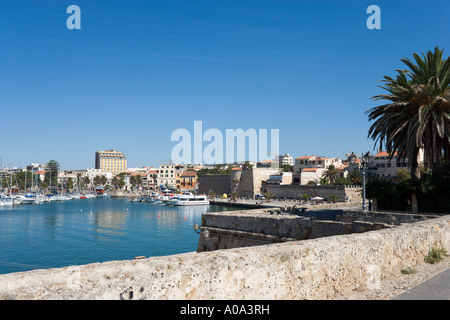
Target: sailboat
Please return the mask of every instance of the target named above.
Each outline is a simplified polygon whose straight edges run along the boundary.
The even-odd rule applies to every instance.
[[[12,169],[11,171],[10,186],[9,197],[7,198],[3,198],[3,194],[2,197],[4,206],[13,207],[15,203],[14,204],[14,199],[12,197]]]
[[[3,195],[2,190],[3,192],[3,180],[2,182],[3,175],[2,158],[0,158],[0,164],[1,168],[0,175],[0,207],[2,207],[4,206]]]
[[[22,200],[21,204],[38,204],[37,197],[38,196],[34,193],[33,192],[33,169],[31,173],[32,174],[31,181],[30,193],[26,194],[23,198],[22,196]],[[25,177],[25,191],[27,187],[26,184],[27,179]]]
[[[14,206],[14,203],[12,199],[11,198],[7,198],[5,199],[4,197],[3,201],[3,205],[6,206],[12,206],[10,207]]]

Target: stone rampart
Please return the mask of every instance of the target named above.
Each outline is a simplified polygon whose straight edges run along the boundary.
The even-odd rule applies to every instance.
[[[207,194],[211,191],[213,191],[220,195],[225,194],[223,193],[229,194],[231,191],[231,186],[230,182],[232,177],[228,174],[229,175],[203,175],[199,176],[199,188],[198,192],[202,194]]]
[[[341,185],[323,185],[325,186],[307,185],[292,184],[290,185],[266,185],[266,191],[272,193],[277,198],[283,198],[300,199],[302,194],[307,194],[310,198],[318,196],[323,198],[328,201],[332,195],[336,195],[340,201],[345,201],[348,203],[358,203],[362,201],[362,189],[358,187],[349,187]]]
[[[293,214],[277,214],[269,209],[259,209],[255,210],[247,210],[228,212],[222,212],[206,213],[202,215],[202,224],[200,237],[197,250],[198,252],[266,244],[288,241],[312,239],[344,234],[363,232],[391,227],[390,225],[381,222],[361,221],[341,221],[319,220],[313,217],[306,217]]]
[[[442,248],[450,252],[450,216],[442,217],[380,230],[308,240],[209,252],[184,254],[127,261],[116,261],[55,269],[42,270],[0,275],[0,299],[228,299],[232,300],[269,299],[332,299],[343,293],[355,290],[377,290],[382,279],[400,275],[400,270],[422,264],[429,250],[433,248]]]

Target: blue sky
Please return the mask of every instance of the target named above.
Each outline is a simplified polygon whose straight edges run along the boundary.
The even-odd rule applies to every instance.
[[[365,111],[376,104],[369,99],[380,92],[377,81],[403,67],[399,59],[439,47],[444,49],[445,56],[449,56],[450,2],[446,0],[334,1],[241,0],[237,1],[141,0],[97,1],[77,0],[1,0],[0,5],[0,153],[5,166],[21,166],[33,162],[44,163],[52,159],[57,160],[63,169],[77,169],[94,167],[94,151],[113,148],[126,154],[129,166],[155,166],[168,159],[175,143],[169,139],[176,128],[185,128],[193,132],[194,119],[203,121],[203,129],[280,129],[280,153],[289,153],[295,157],[308,154],[342,157],[351,150],[360,153],[373,149],[373,142],[367,139],[369,124]],[[366,27],[367,7],[374,4],[381,8],[381,30],[370,30]],[[81,8],[81,30],[68,30],[66,8],[73,3]]]

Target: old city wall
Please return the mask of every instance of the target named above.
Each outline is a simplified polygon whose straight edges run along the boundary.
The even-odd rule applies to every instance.
[[[306,185],[293,184],[291,185],[266,185],[267,192],[273,193],[276,198],[283,198],[283,197],[295,199],[299,199],[302,194],[307,194],[310,198],[317,196],[321,197],[327,200],[334,194],[335,194],[339,197],[340,201],[345,201],[349,203],[360,203],[362,198],[361,193],[361,188],[342,186],[343,185],[333,186],[320,186],[312,185],[314,186]]]
[[[215,192],[220,195],[225,193],[228,194],[231,192],[231,185],[230,183],[231,177],[228,173],[228,175],[203,175],[199,177],[199,188],[198,193],[203,194],[209,194],[210,190]]]
[[[422,264],[430,248],[442,248],[450,252],[450,215],[438,218],[379,230],[307,240],[208,252],[184,254],[127,261],[115,261],[70,267],[0,275],[0,299],[233,299],[332,299],[343,293],[355,290],[377,290],[380,280],[400,275],[400,270]]]
[[[260,245],[289,241],[312,239],[345,234],[363,232],[391,227],[391,225],[382,222],[360,221],[338,221],[318,220],[314,218],[309,218],[296,215],[290,215],[270,213],[271,209],[257,209],[255,210],[248,210],[225,212],[206,213],[202,215],[202,230],[199,241],[197,250],[198,252],[249,246]]]

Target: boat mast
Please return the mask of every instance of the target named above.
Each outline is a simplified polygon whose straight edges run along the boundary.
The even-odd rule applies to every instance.
[[[2,157],[0,157],[0,165],[1,169],[0,178],[0,200],[2,199],[3,189],[2,179],[3,177],[3,172]]]

